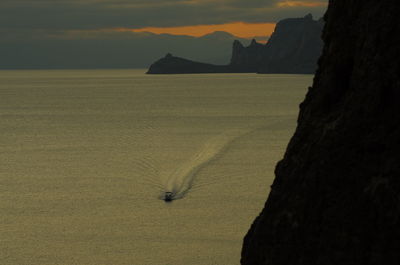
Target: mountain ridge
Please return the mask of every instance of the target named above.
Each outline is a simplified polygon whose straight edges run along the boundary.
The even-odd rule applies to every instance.
[[[69,32],[57,32],[50,36],[39,32],[35,34],[29,32],[25,35],[3,35],[0,39],[0,69],[89,69],[148,68],[149,64],[169,52],[194,60],[199,60],[216,64],[222,64],[229,60],[231,54],[228,48],[236,37],[221,34],[200,38],[188,36],[165,35],[143,32],[138,33],[126,32],[94,32],[81,33]],[[247,39],[239,39],[246,43],[251,41]]]
[[[314,73],[317,66],[317,62],[322,50],[322,41],[320,36],[322,32],[323,20],[314,20],[311,13],[302,18],[291,18],[282,20],[278,22],[275,30],[266,44],[258,43],[254,38],[251,42],[250,45],[246,47],[238,40],[233,41],[231,59],[228,65],[209,65],[213,69],[219,68],[224,73],[228,72],[235,73],[287,73],[310,74]],[[162,66],[158,60],[149,69],[148,74],[156,74],[179,73],[178,69],[172,70],[168,67],[178,67],[175,60],[169,64],[163,57]],[[186,68],[184,73],[199,73],[197,68],[192,71]],[[215,71],[205,69],[207,73]]]

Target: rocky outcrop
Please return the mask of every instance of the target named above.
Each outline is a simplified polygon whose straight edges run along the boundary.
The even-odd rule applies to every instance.
[[[324,23],[322,19],[318,20],[314,20],[311,13],[303,18],[291,18],[282,20],[278,22],[274,32],[266,45],[259,44],[254,39],[249,47],[245,47],[238,41],[234,42],[230,68],[232,72],[244,72],[302,74],[314,74],[317,67],[317,61],[321,54],[323,43],[321,38],[322,30]]]
[[[321,54],[323,43],[321,37],[322,29],[324,24],[322,19],[318,20],[313,20],[311,13],[303,18],[291,18],[280,21],[277,25],[274,32],[268,42],[262,55],[262,59],[258,68],[258,73],[295,73],[314,74],[317,67],[317,61]]]
[[[230,72],[248,72],[253,73],[257,72],[263,60],[263,54],[265,50],[265,46],[259,43],[258,44],[254,38],[251,43],[248,47],[244,47],[239,40],[235,40],[233,44],[232,55],[231,61],[229,65]]]
[[[203,69],[205,73],[215,73],[219,68],[222,73],[228,72],[235,73],[286,73],[309,74],[314,74],[317,66],[317,61],[321,53],[322,47],[321,35],[323,24],[322,20],[314,21],[311,15],[308,15],[303,18],[293,18],[280,21],[277,25],[275,31],[266,45],[258,43],[253,39],[250,45],[246,47],[238,40],[234,41],[232,51],[232,56],[229,65],[214,67],[198,67],[198,63],[194,64],[189,64],[182,62],[185,66],[181,69],[191,72],[197,72]],[[175,61],[170,63],[162,59],[156,63],[157,67],[147,73],[155,73],[167,74],[171,71],[164,67],[177,66]],[[188,73],[177,71],[182,68],[174,68],[173,73]],[[190,70],[191,65],[196,66],[196,69]]]
[[[223,73],[228,71],[227,66],[221,66],[196,62],[182,58],[173,56],[172,54],[168,53],[165,57],[159,60],[150,66],[149,70],[148,70],[147,74],[187,74],[208,73]]]
[[[400,78],[400,50],[398,44],[400,40],[400,5],[394,0],[381,1],[363,0],[331,0],[325,17],[326,23],[323,36],[325,44],[314,82],[300,108],[297,130],[290,142],[283,160],[276,167],[276,177],[264,209],[254,222],[244,240],[241,265],[359,265],[391,265],[400,264]]]

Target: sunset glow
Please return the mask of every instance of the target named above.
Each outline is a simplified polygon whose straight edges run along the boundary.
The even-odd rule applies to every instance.
[[[203,36],[217,31],[224,31],[232,34],[238,37],[245,38],[251,38],[257,36],[270,36],[274,29],[276,24],[272,23],[253,23],[236,22],[232,23],[223,24],[215,25],[200,25],[192,26],[170,27],[149,27],[136,29],[126,28],[120,28],[114,29],[121,32],[150,32],[156,34],[186,35],[197,37]]]
[[[312,7],[327,6],[327,3],[321,2],[316,2],[298,1],[283,1],[285,2],[280,2],[276,5],[279,7]]]

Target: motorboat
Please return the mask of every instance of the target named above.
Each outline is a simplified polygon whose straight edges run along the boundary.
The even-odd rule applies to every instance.
[[[173,192],[165,192],[164,197],[165,198],[163,198],[165,202],[172,202],[170,201],[174,200],[174,196]]]

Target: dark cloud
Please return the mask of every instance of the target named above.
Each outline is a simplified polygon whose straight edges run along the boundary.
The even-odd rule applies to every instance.
[[[152,26],[158,27],[163,26],[174,26],[204,24],[220,24],[234,21],[257,22],[274,22],[287,17],[299,17],[311,12],[316,16],[322,16],[326,6],[298,6],[278,7],[277,3],[283,0],[177,0],[170,1],[160,0],[33,0],[0,0],[0,28],[7,29],[21,30],[25,29],[32,30],[36,29],[47,30],[78,29],[92,29],[122,27],[136,28]],[[325,3],[329,0],[308,0],[302,1],[297,0],[289,2],[312,2]]]
[[[328,0],[183,0],[162,0],[0,0],[0,69],[47,68],[111,68],[144,67],[168,52],[192,59],[214,63],[226,63],[229,59],[233,36],[213,39],[213,37],[196,38],[181,36],[158,35],[147,33],[118,32],[106,29],[119,28],[165,27],[193,25],[218,24],[241,21],[246,22],[276,22],[287,17],[301,17],[311,12],[317,19],[325,13],[326,6],[294,5],[292,3],[327,3]],[[278,5],[285,1],[287,5]],[[266,36],[260,38],[266,41]]]

